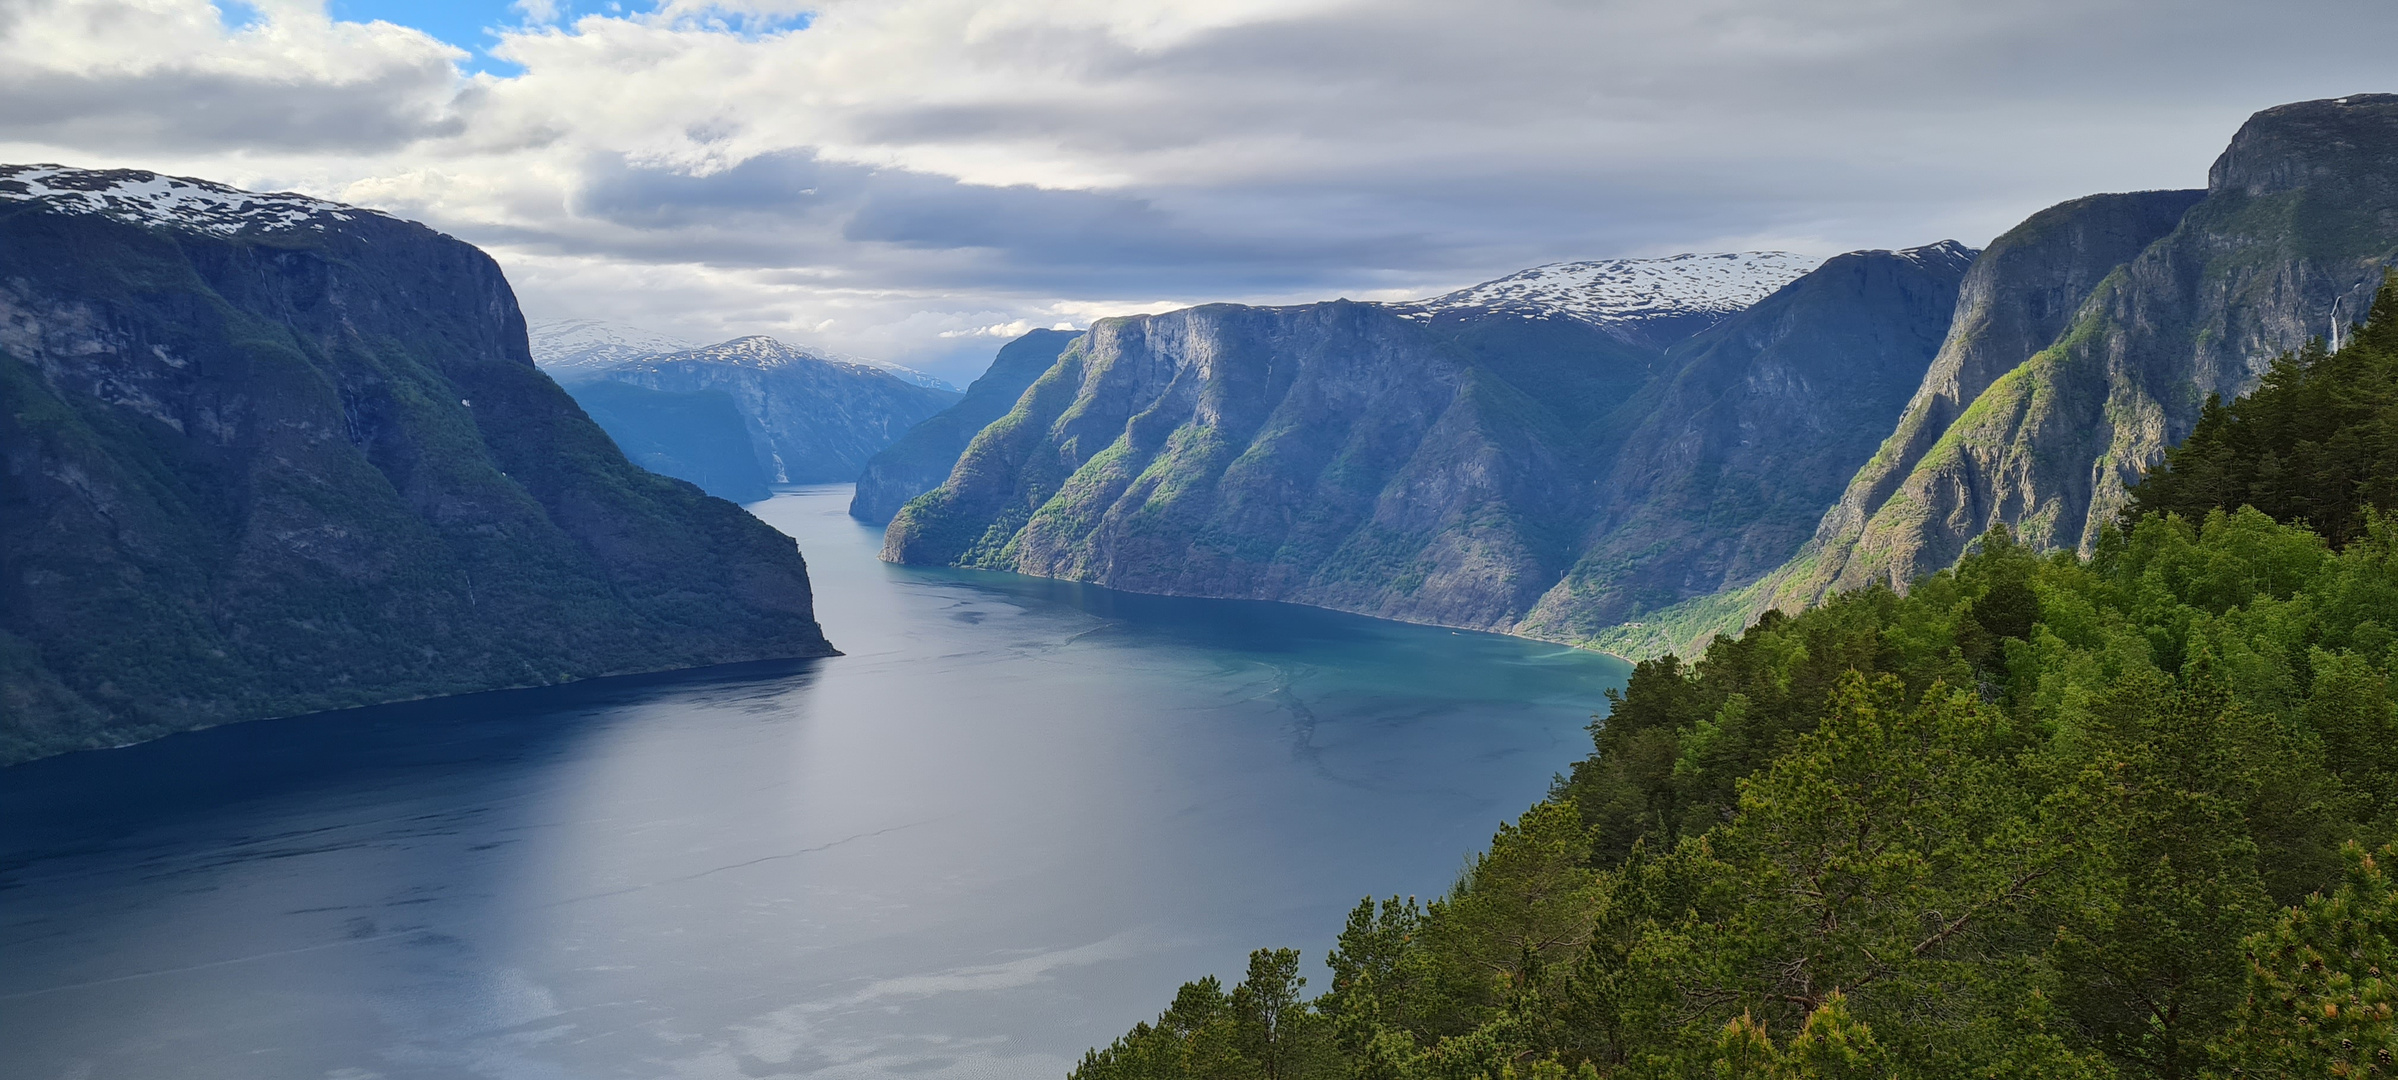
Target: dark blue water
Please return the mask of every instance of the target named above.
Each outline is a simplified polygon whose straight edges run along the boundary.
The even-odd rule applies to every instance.
[[[234,726],[0,770],[0,1077],[1055,1078],[1202,973],[1236,977],[1248,948],[1290,944],[1317,958],[1361,894],[1439,893],[1485,839],[1588,747],[1583,725],[1626,668],[1594,653],[1278,605],[1146,597],[1020,577],[886,567],[873,559],[880,534],[846,519],[844,488],[790,492],[752,510],[802,540],[839,658],[466,698]]]

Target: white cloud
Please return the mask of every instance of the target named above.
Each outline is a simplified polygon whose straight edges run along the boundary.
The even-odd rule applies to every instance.
[[[203,0],[0,0],[0,157],[156,168],[346,198],[419,218],[494,251],[537,315],[638,317],[687,336],[781,331],[970,378],[999,327],[1070,322],[1200,300],[1418,296],[1546,260],[1760,246],[1816,251],[1988,238],[2039,206],[2091,191],[2191,185],[2246,113],[2284,101],[2388,88],[2384,52],[2398,9],[2377,0],[2299,0],[2269,8],[2238,0],[1622,0],[1604,5],[1505,0],[1462,7],[1419,0],[689,0],[569,19],[547,0],[523,0],[492,52],[524,70],[512,78],[462,74],[465,53],[405,26],[336,22],[311,0],[267,0],[239,27]]]

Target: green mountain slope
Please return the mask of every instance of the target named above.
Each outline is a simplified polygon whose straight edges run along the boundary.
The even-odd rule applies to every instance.
[[[144,173],[0,167],[0,760],[124,742],[209,724],[440,694],[735,661],[826,654],[803,561],[789,540],[730,504],[632,466],[528,356],[523,319],[497,266],[476,249],[410,222],[290,196],[262,196]]]
[[[2280,521],[2304,524],[2341,546],[2372,534],[2380,508],[2398,506],[2398,273],[2385,276],[2372,309],[2372,321],[2333,354],[2319,341],[2276,360],[2255,390],[2228,405],[2210,399],[2190,437],[2167,452],[2166,459],[2131,490],[2127,522],[2149,514],[2172,514],[2195,522],[2215,511],[2252,507]]]
[[[887,523],[911,499],[942,484],[976,434],[1009,411],[1025,390],[1050,367],[1078,333],[1037,328],[1001,347],[990,367],[967,390],[962,400],[916,425],[869,460],[859,477],[850,510],[852,517],[878,524]]]

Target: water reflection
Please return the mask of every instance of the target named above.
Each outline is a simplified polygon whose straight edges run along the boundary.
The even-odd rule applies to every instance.
[[[1438,891],[1469,852],[1586,745],[1580,725],[1624,669],[1609,659],[1530,643],[1284,607],[1139,597],[1036,579],[888,567],[872,561],[876,535],[841,516],[845,488],[784,494],[752,509],[803,542],[838,659],[424,703],[233,727],[0,771],[0,1076],[1057,1077],[1086,1048],[1157,1010],[1182,978],[1235,971],[1248,947],[1291,943],[1319,955],[1357,894]]]

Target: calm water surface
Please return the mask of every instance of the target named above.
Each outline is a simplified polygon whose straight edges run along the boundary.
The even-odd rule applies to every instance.
[[[1361,894],[1437,894],[1471,853],[1588,746],[1582,725],[1627,672],[1616,660],[1520,640],[1396,624],[1288,606],[1146,597],[1015,576],[887,567],[874,560],[880,533],[843,517],[847,487],[792,491],[751,509],[802,542],[839,658],[450,700],[242,725],[0,770],[0,1075],[12,1077],[1046,1078],[1164,1005],[1180,981],[1212,972],[1236,979],[1248,948],[1288,944],[1318,959]]]

